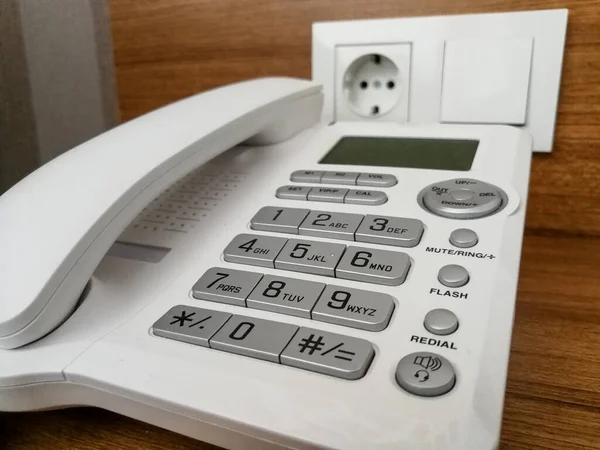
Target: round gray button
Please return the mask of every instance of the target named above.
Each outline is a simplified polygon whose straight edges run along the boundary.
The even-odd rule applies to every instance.
[[[427,397],[433,397],[443,395],[450,391],[454,387],[456,380],[455,373],[451,363],[443,357],[434,353],[426,352],[417,352],[408,355],[401,359],[397,366],[395,376],[397,383],[405,390],[415,395]]]
[[[474,179],[461,178],[443,181],[429,186],[422,190],[419,196],[423,206],[429,211],[439,216],[457,219],[473,219],[487,216],[496,212],[501,208],[503,201],[502,191],[493,185]]]
[[[452,264],[444,266],[439,270],[438,275],[438,281],[444,285],[444,286],[458,288],[456,287],[461,287],[467,284],[469,280],[469,275],[466,269],[459,265]]]
[[[478,236],[473,230],[464,228],[460,228],[453,231],[450,236],[449,240],[452,245],[456,247],[463,248],[469,248],[475,246],[478,242]]]
[[[455,332],[458,327],[458,318],[453,312],[446,309],[434,309],[427,313],[424,319],[424,327],[430,332],[436,335],[449,335]]]

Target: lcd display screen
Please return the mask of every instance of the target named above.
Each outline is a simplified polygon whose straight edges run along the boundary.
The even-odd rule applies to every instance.
[[[477,140],[415,138],[381,137],[347,136],[340,139],[328,153],[321,159],[320,164],[327,164],[375,166],[407,168],[465,171],[470,170],[479,144]]]

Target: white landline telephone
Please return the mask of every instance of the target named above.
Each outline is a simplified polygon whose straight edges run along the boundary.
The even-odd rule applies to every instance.
[[[240,83],[193,96],[124,124],[64,154],[31,174],[0,197],[0,411],[25,411],[91,404],[227,448],[444,449],[493,449],[498,446],[526,205],[531,149],[529,134],[509,126],[432,125],[416,126],[367,122],[326,124],[319,121],[323,97],[319,85],[298,79],[271,78]]]

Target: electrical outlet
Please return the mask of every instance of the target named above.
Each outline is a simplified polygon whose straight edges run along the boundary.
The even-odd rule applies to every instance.
[[[532,134],[534,151],[550,152],[552,148],[558,101],[568,11],[563,9],[523,12],[324,22],[314,23],[312,29],[312,80],[323,85],[324,100],[322,117],[324,122],[377,121],[417,124],[490,124],[518,126]],[[387,87],[390,80],[394,83],[392,88]]]
[[[408,121],[408,113],[410,86],[410,68],[411,44],[357,45],[344,45],[336,47],[335,56],[335,120],[382,120],[403,123]]]

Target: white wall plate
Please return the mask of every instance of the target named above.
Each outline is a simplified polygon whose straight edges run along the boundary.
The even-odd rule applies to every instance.
[[[407,44],[411,46],[409,73],[410,85],[397,87],[403,90],[399,100],[403,107],[408,103],[407,122],[415,124],[444,123],[480,124],[506,124],[519,126],[533,135],[533,151],[548,152],[552,150],[559,92],[568,13],[566,9],[522,12],[335,22],[313,23],[312,62],[312,78],[323,85],[325,94],[324,119],[329,122],[360,120],[377,120],[403,122],[397,115],[383,114],[376,117],[353,115],[342,96],[349,86],[339,86],[350,63],[340,56],[340,50],[352,46],[356,49],[364,45],[364,54],[357,52],[357,58],[370,54],[380,46],[383,56],[390,44]]]

